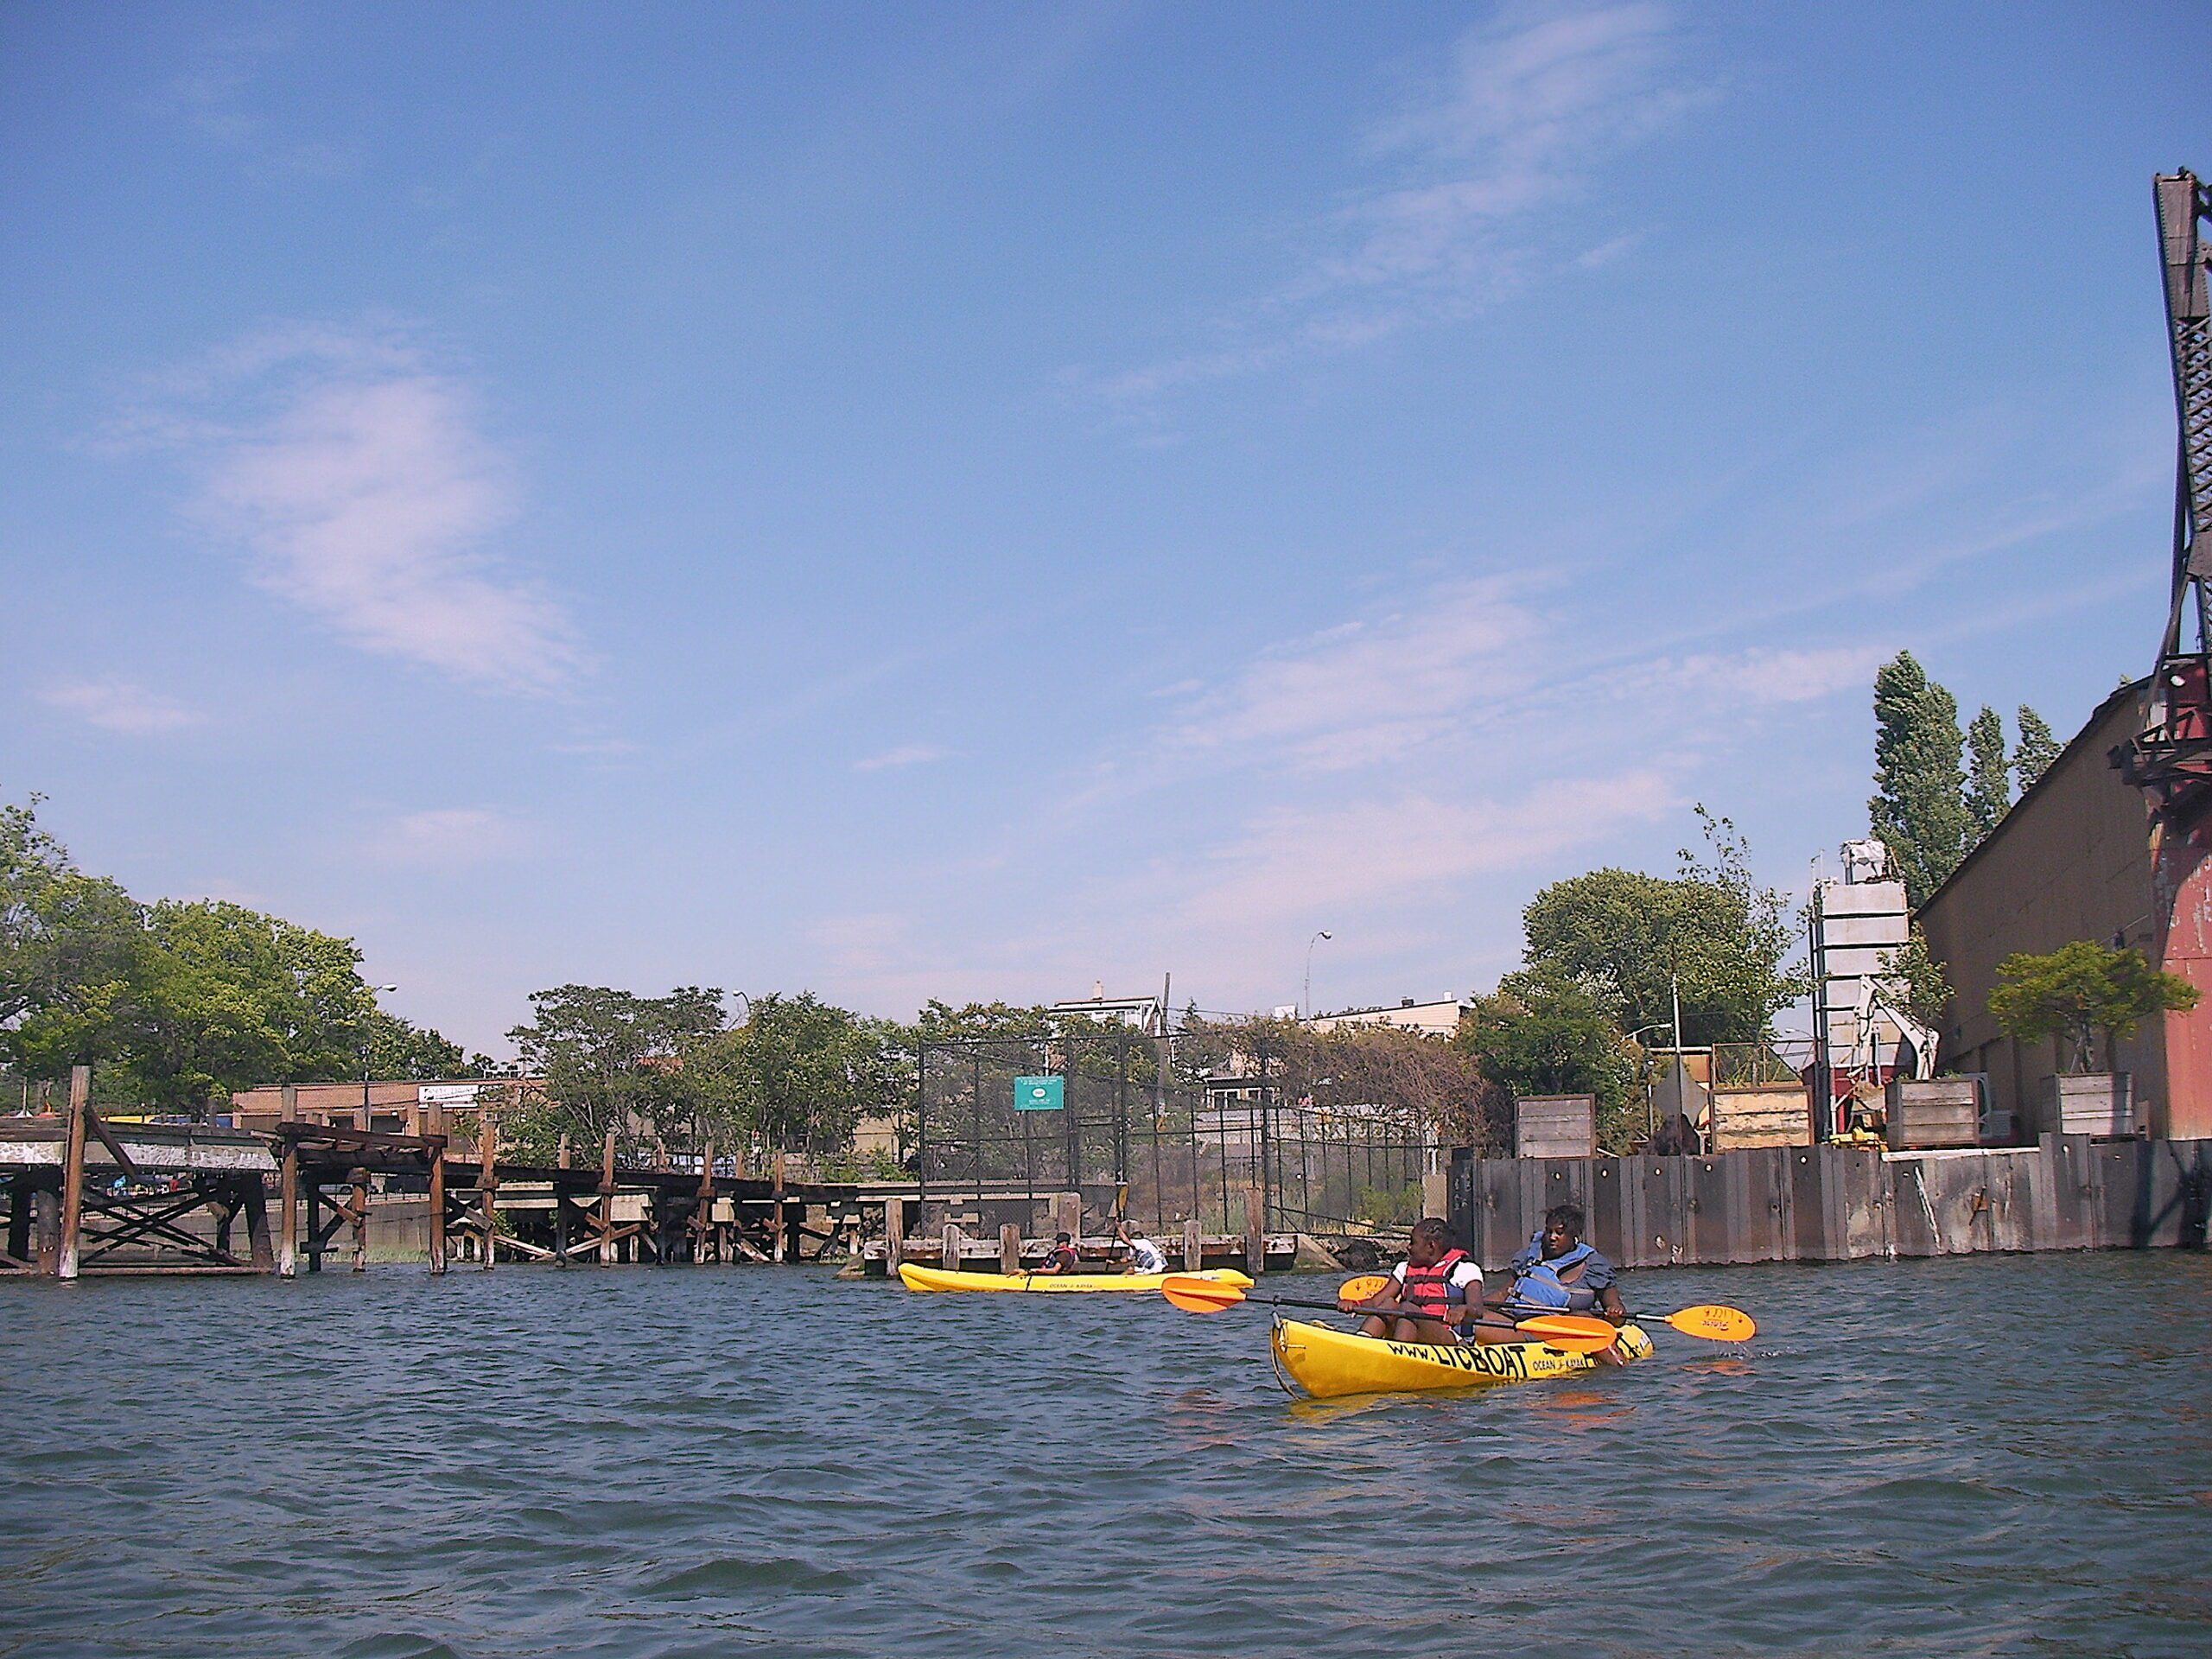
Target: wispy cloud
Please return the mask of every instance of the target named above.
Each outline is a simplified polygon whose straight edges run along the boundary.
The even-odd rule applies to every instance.
[[[517,849],[522,839],[519,825],[502,811],[476,806],[419,810],[397,817],[373,837],[372,849],[385,861],[422,865],[449,865],[472,863],[507,855]]]
[[[1608,162],[1669,125],[1707,95],[1675,73],[1674,15],[1654,0],[1565,6],[1522,0],[1461,34],[1440,71],[1427,78],[1370,136],[1368,151],[1386,175],[1357,194],[1315,231],[1319,246],[1275,293],[1248,303],[1224,327],[1225,340],[1112,373],[1068,376],[1070,385],[1123,408],[1183,387],[1268,369],[1300,354],[1355,349],[1421,323],[1467,315],[1516,290],[1545,270],[1600,266],[1632,248],[1639,231],[1601,228],[1597,241],[1548,227],[1544,214],[1586,194]]]
[[[575,628],[562,604],[488,545],[518,514],[519,493],[511,462],[484,429],[474,388],[401,341],[374,332],[293,327],[253,335],[164,382],[165,397],[135,419],[136,435],[184,448],[200,474],[193,512],[207,527],[248,552],[255,580],[361,647],[498,690],[547,692],[572,679],[583,660]]]
[[[1306,766],[1326,769],[1395,760],[1437,735],[1471,706],[1524,684],[1544,621],[1526,602],[1527,581],[1491,578],[1449,582],[1411,595],[1397,606],[1262,652],[1223,686],[1192,698],[1171,737],[1179,747],[1208,750],[1255,745],[1283,752]]]
[[[68,712],[102,729],[134,736],[161,735],[199,724],[202,715],[169,697],[126,680],[66,682],[41,689],[38,695],[43,702]]]
[[[1707,653],[1655,664],[1648,672],[1647,683],[1751,705],[1815,702],[1848,690],[1871,690],[1874,671],[1891,650],[1869,645],[1800,649],[1753,647],[1734,653]]]
[[[902,768],[935,761],[946,757],[947,751],[938,747],[924,744],[907,744],[853,762],[853,770],[862,772]]]
[[[282,136],[255,106],[253,92],[267,69],[290,53],[296,36],[280,29],[259,28],[217,33],[206,38],[187,54],[182,67],[170,78],[154,104],[157,113],[180,122],[202,143],[247,156],[257,167],[315,178],[334,177],[356,170],[363,157],[357,142],[298,141]]]
[[[1312,913],[1348,914],[1424,895],[1440,899],[1474,876],[1547,864],[1563,853],[1612,836],[1624,823],[1655,819],[1680,804],[1671,785],[1656,771],[1639,769],[1618,775],[1544,783],[1516,799],[1447,800],[1421,794],[1358,801],[1337,808],[1287,809],[1265,814],[1241,837],[1217,851],[1185,910],[1189,920],[1208,930],[1237,931]]]

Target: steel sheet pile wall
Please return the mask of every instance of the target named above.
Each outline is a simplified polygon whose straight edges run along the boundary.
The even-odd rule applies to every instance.
[[[1760,1148],[1697,1157],[1484,1160],[1455,1153],[1448,1177],[1449,1217],[1461,1241],[1490,1271],[1502,1268],[1537,1229],[1548,1206],[1571,1201],[1586,1210],[1592,1243],[1624,1268],[2083,1249],[2203,1246],[2212,1204],[2212,1141],[2094,1141],[2086,1136],[2051,1137],[2032,1148],[1885,1154],[1877,1149],[1834,1147]]]

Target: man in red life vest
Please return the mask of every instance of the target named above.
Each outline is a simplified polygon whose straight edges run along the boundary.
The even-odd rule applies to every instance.
[[[1417,1221],[1410,1235],[1408,1259],[1395,1268],[1383,1289],[1363,1303],[1339,1303],[1344,1311],[1371,1313],[1361,1326],[1363,1335],[1428,1344],[1452,1344],[1462,1340],[1458,1327],[1483,1312],[1482,1274],[1478,1265],[1452,1243],[1449,1224],[1437,1217]]]
[[[1071,1235],[1065,1230],[1056,1234],[1053,1248],[1049,1254],[1045,1265],[1032,1271],[1035,1274],[1055,1275],[1074,1274],[1079,1271],[1079,1258]]]

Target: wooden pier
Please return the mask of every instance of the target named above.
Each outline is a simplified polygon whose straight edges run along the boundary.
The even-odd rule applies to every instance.
[[[785,1179],[781,1154],[762,1176],[719,1173],[711,1147],[695,1169],[620,1166],[611,1131],[593,1163],[577,1167],[565,1146],[551,1166],[501,1158],[495,1123],[482,1124],[471,1145],[451,1142],[441,1121],[416,1135],[286,1120],[267,1133],[211,1126],[109,1122],[90,1103],[88,1069],[75,1068],[66,1116],[0,1117],[0,1191],[7,1204],[0,1272],[65,1278],[113,1273],[297,1273],[319,1271],[333,1254],[362,1271],[370,1255],[373,1190],[423,1194],[429,1215],[429,1271],[439,1274],[460,1259],[487,1270],[502,1262],[690,1264],[810,1261],[859,1244],[862,1205],[857,1187]]]

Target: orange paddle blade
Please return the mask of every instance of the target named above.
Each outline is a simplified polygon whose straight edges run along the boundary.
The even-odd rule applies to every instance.
[[[1173,1305],[1188,1311],[1205,1313],[1220,1311],[1248,1300],[1247,1292],[1240,1287],[1220,1281],[1188,1275],[1168,1275],[1160,1285],[1161,1294]]]
[[[1392,1282],[1389,1275],[1377,1274],[1357,1276],[1346,1281],[1338,1288],[1337,1294],[1340,1301],[1363,1302],[1377,1294]]]
[[[1529,1338],[1566,1351],[1583,1354],[1593,1353],[1612,1346],[1619,1332],[1606,1320],[1588,1317],[1562,1314],[1532,1317],[1517,1321],[1516,1330]]]
[[[1665,1324],[1688,1335],[1710,1340],[1737,1342],[1751,1339],[1758,1330],[1753,1319],[1738,1309],[1722,1305],[1698,1305],[1661,1317]]]

